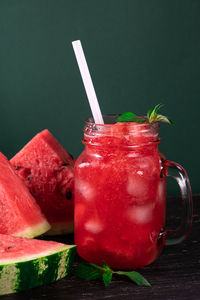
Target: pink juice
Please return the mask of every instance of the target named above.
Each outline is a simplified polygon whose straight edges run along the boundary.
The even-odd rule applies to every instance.
[[[166,176],[162,164],[164,157],[158,152],[158,126],[156,122],[150,124],[126,123],[107,124],[98,126],[87,122],[84,131],[84,139],[85,149],[76,161],[75,168],[75,242],[78,246],[77,250],[79,255],[87,261],[97,264],[101,264],[103,260],[111,267],[117,269],[133,269],[147,265],[154,261],[160,253],[163,247],[159,240],[159,236],[165,226],[166,194]]]

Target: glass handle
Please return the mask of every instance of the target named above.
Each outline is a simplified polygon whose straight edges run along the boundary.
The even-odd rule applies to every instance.
[[[175,230],[170,230],[166,229],[163,239],[164,244],[167,245],[174,245],[182,242],[187,236],[190,230],[192,224],[193,206],[191,189],[189,179],[186,172],[183,167],[176,163],[171,161],[165,160],[164,162],[164,166],[166,173],[167,176],[174,178],[177,182],[180,188],[181,195],[182,201],[182,217],[180,226]]]

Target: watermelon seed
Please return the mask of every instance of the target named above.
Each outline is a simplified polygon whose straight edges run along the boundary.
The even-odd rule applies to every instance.
[[[70,190],[69,189],[66,193],[66,196],[67,200],[71,200],[72,196],[72,194]]]
[[[70,156],[73,161],[74,159],[73,155],[69,153],[69,157]]]
[[[27,181],[30,181],[31,180],[31,176],[28,176],[27,179]]]
[[[68,163],[64,163],[63,162],[62,167],[64,167],[68,165]]]
[[[15,170],[19,170],[21,167],[19,166],[15,166]]]
[[[8,246],[7,250],[8,249],[9,250],[13,248],[12,246]]]

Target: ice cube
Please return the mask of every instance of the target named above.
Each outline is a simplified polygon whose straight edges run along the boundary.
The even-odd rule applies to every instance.
[[[128,177],[127,186],[127,191],[129,195],[133,196],[136,202],[138,203],[142,203],[146,200],[144,199],[148,199],[149,190],[149,186],[145,179],[143,178],[142,177],[143,174],[141,170],[140,173]]]
[[[134,205],[128,208],[127,213],[128,218],[135,223],[140,224],[145,224],[151,222],[153,217],[153,212],[155,204],[154,203],[150,203],[150,204],[143,205],[137,206],[139,205]]]
[[[88,162],[84,162],[78,165],[80,166],[77,167],[81,168],[88,167],[90,166],[90,163]]]
[[[101,232],[104,228],[103,224],[101,223],[97,220],[90,220],[84,224],[86,225],[84,226],[86,230],[94,234],[97,234]]]
[[[138,175],[143,175],[143,171],[139,170],[137,172]]]
[[[83,196],[86,201],[90,201],[94,199],[95,195],[95,190],[91,184],[84,180],[80,180],[76,181],[75,179],[75,189]]]
[[[147,170],[151,172],[153,172],[155,169],[156,165],[155,164],[155,160],[154,162],[153,158],[146,156],[142,157],[139,161],[138,159],[138,168],[144,170],[144,171]]]

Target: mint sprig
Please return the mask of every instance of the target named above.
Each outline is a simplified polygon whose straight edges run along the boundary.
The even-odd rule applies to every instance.
[[[156,121],[160,121],[165,122],[170,124],[174,124],[173,123],[169,118],[168,116],[160,115],[162,114],[157,114],[157,111],[165,105],[163,104],[159,104],[155,106],[153,110],[148,110],[147,117],[148,122]]]
[[[164,122],[169,124],[173,124],[173,123],[169,117],[157,113],[159,109],[160,109],[165,105],[163,104],[159,104],[155,106],[153,110],[151,109],[148,110],[147,114],[147,118],[138,117],[136,114],[129,112],[127,112],[118,117],[117,122],[128,122],[145,123],[150,123],[155,121],[159,122],[158,121]]]
[[[91,263],[85,264],[81,263],[76,266],[73,270],[72,272],[74,275],[83,279],[90,280],[99,279],[103,279],[105,286],[108,286],[110,283],[114,274],[126,276],[132,281],[138,285],[139,286],[151,286],[150,284],[142,275],[135,271],[125,272],[127,271],[113,271],[103,260],[102,266],[99,266]]]
[[[129,112],[127,112],[118,117],[117,122],[130,122],[145,123],[146,121],[146,119],[138,117],[136,114]]]

